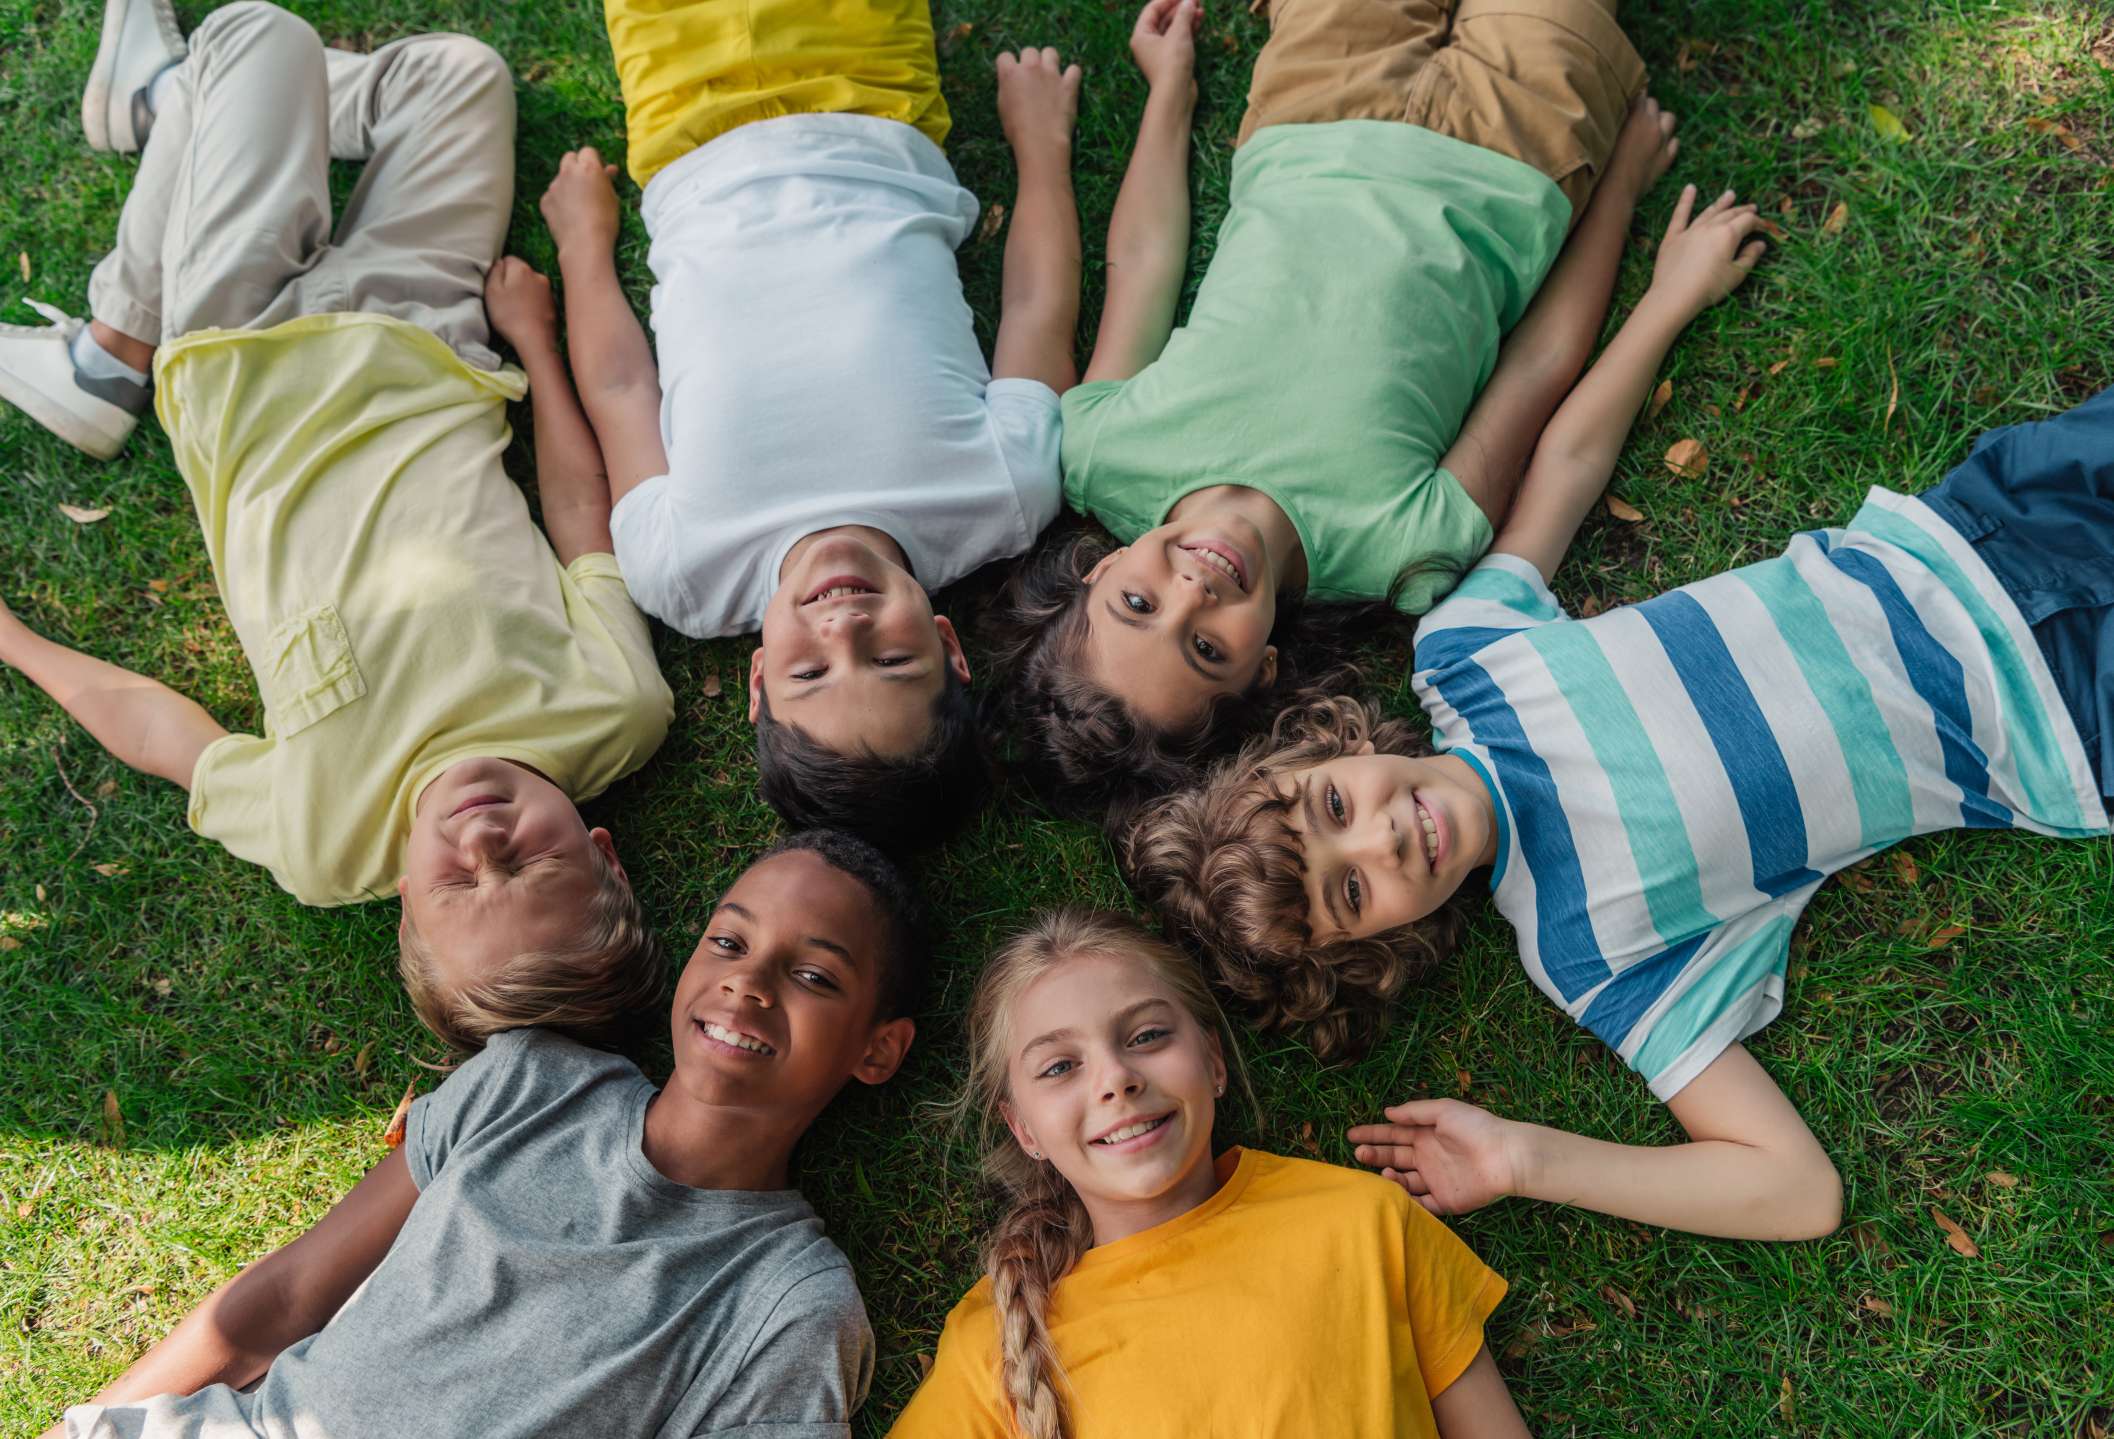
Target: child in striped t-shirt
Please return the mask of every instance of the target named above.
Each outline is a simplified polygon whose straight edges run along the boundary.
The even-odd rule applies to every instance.
[[[1736,252],[1751,224],[1723,198],[1688,227],[1685,195],[1646,300],[1549,426],[1494,550],[1419,627],[1412,680],[1438,738],[1345,700],[1313,704],[1282,716],[1276,734],[1146,816],[1129,840],[1133,875],[1213,950],[1226,980],[1275,1019],[1314,1021],[1324,1049],[1353,1050],[1416,963],[1443,954],[1458,921],[1447,905],[1472,871],[1492,866],[1491,887],[1538,987],[1638,1071],[1688,1132],[1690,1143],[1661,1148],[1616,1145],[1506,1120],[1454,1100],[1418,1100],[1350,1133],[1359,1153],[1441,1214],[1470,1210],[1508,1193],[1543,1198],[1696,1232],[1763,1239],[1819,1235],[1839,1221],[1840,1178],[1796,1111],[1740,1043],[1780,1012],[1789,942],[1800,911],[1828,875],[1908,836],[1953,828],[2019,828],[2073,838],[2107,835],[2108,746],[2114,735],[2114,473],[2114,392],[2058,419],[1986,435],[1969,461],[1921,499],[1874,488],[1847,528],[1797,535],[1784,554],[1579,623],[1569,620],[1546,587],[1585,511],[1598,497],[1672,336],[1753,258]]]

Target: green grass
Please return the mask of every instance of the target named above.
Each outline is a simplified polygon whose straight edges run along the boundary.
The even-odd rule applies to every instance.
[[[1706,1241],[1552,1207],[1502,1203],[1455,1226],[1514,1286],[1489,1331],[1520,1405],[1541,1434],[2100,1435],[2114,1420],[2114,969],[2108,849],[2005,834],[1915,841],[1912,882],[1889,858],[1824,887],[1800,933],[1785,1014],[1754,1045],[1838,1161],[1848,1186],[1845,1229],[1826,1241],[1782,1246]],[[1633,599],[1774,550],[1798,527],[1847,519],[1867,484],[1927,487],[1988,427],[2055,413],[2114,379],[2114,308],[2100,282],[2114,256],[2114,40],[2085,6],[1937,0],[1644,0],[1624,13],[1685,136],[1680,165],[1641,219],[1621,298],[1640,293],[1673,186],[1688,179],[1758,197],[1787,234],[1752,285],[1698,323],[1667,364],[1675,398],[1631,443],[1615,484],[1648,518],[1629,526],[1596,514],[1557,588],[1574,605]],[[32,687],[0,672],[0,940],[0,1141],[0,1429],[27,1436],[106,1381],[232,1269],[302,1230],[377,1157],[382,1119],[438,1049],[418,1030],[392,976],[394,906],[303,911],[258,872],[188,834],[176,790],[122,770]],[[909,1392],[949,1305],[973,1281],[986,1208],[969,1155],[919,1115],[959,1072],[959,1014],[982,954],[1029,907],[1071,899],[1134,907],[1090,827],[995,810],[921,874],[948,923],[925,1028],[907,1071],[883,1091],[847,1094],[803,1146],[799,1178],[858,1269],[883,1354],[860,1432],[880,1434]],[[45,632],[183,686],[233,727],[260,715],[165,441],[150,423],[118,463],[95,465],[7,410],[0,413],[0,593]],[[1673,1139],[1666,1113],[1524,980],[1507,928],[1491,914],[1366,1064],[1323,1072],[1294,1041],[1247,1043],[1263,1111],[1237,1137],[1342,1162],[1342,1130],[1396,1097],[1462,1092],[1503,1112],[1633,1143]],[[81,143],[76,110],[102,7],[91,0],[0,0],[0,320],[32,323],[22,293],[84,311],[87,273],[110,235],[134,166]],[[679,718],[659,757],[596,804],[678,952],[715,894],[775,827],[756,800],[736,692],[744,645],[662,639]],[[1143,90],[1123,57],[1129,5],[1085,0],[939,0],[954,162],[983,199],[1011,204],[1013,176],[995,121],[990,59],[1005,43],[1054,42],[1089,68],[1077,168],[1089,251],[1102,234]],[[510,57],[522,87],[517,249],[548,264],[533,202],[567,146],[621,147],[622,115],[596,5],[337,1],[299,6],[326,36],[366,46],[421,29],[467,30]],[[1263,23],[1221,0],[1206,25],[1194,283],[1223,210],[1233,135]],[[964,246],[962,270],[989,343],[1002,244],[989,237]],[[1670,475],[1659,456],[1690,436],[1714,457],[1701,480]],[[644,236],[633,219],[622,259],[642,300]],[[1978,1259],[1948,1249],[1934,1207],[1976,1239]],[[57,503],[108,506],[110,519],[77,529]],[[1875,130],[1872,103],[1906,123],[1905,143]],[[1375,684],[1408,705],[1399,660]],[[1966,931],[1939,949],[1919,937],[1951,924]],[[1091,261],[1085,334],[1100,303]]]

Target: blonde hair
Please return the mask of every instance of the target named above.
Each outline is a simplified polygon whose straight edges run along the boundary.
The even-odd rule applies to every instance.
[[[1270,735],[1252,742],[1193,787],[1161,798],[1142,813],[1122,844],[1124,867],[1133,885],[1152,899],[1172,926],[1206,951],[1219,979],[1265,1027],[1303,1025],[1319,1058],[1331,1064],[1360,1058],[1387,1026],[1393,1001],[1408,983],[1451,954],[1464,923],[1464,901],[1454,897],[1422,920],[1367,938],[1315,946],[1309,925],[1303,842],[1289,820],[1299,800],[1288,776],[1343,756],[1370,740],[1379,753],[1419,757],[1435,753],[1419,728],[1350,698],[1310,696],[1280,714]]]
[[[1025,1439],[1068,1439],[1072,1431],[1060,1386],[1063,1372],[1045,1320],[1054,1288],[1094,1243],[1091,1221],[1079,1196],[1052,1163],[1025,1154],[1003,1121],[1000,1105],[1010,1101],[1011,1016],[1022,993],[1040,977],[1079,957],[1101,955],[1137,961],[1172,992],[1193,1020],[1213,1038],[1244,1091],[1247,1083],[1223,1015],[1201,971],[1187,956],[1128,916],[1074,906],[1041,912],[988,962],[971,999],[968,1014],[970,1069],[967,1084],[955,1107],[958,1119],[975,1118],[984,1174],[1002,1193],[1010,1207],[991,1237],[985,1260],[999,1322],[1001,1399]]]
[[[418,929],[413,908],[404,906],[398,968],[415,1011],[431,1033],[464,1054],[475,1054],[496,1034],[521,1027],[549,1027],[595,1047],[615,1048],[632,1039],[659,1008],[667,977],[661,945],[624,875],[597,846],[589,846],[599,885],[573,943],[516,956],[488,981],[465,989],[450,988],[438,975],[435,953]]]

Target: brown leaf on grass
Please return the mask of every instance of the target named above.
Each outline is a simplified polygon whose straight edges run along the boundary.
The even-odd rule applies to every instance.
[[[1882,425],[1883,432],[1889,429],[1898,405],[1900,386],[1889,345],[1887,357],[1889,374],[1892,386],[1886,413]]]
[[[2073,150],[2082,148],[2083,143],[2066,124],[2040,117],[2036,117],[2026,121],[2026,128],[2036,134],[2052,134],[2066,147]]]
[[[1608,511],[1613,517],[1626,523],[1639,523],[1645,518],[1643,513],[1616,495],[1609,493],[1605,498],[1604,502]]]
[[[702,693],[705,698],[712,699],[720,697],[723,692],[723,683],[719,674],[715,672],[707,675],[702,686]]]
[[[1637,1316],[1637,1309],[1633,1300],[1625,1293],[1611,1284],[1601,1286],[1599,1291],[1602,1297],[1621,1311],[1626,1319],[1635,1320]]]
[[[1795,1399],[1793,1382],[1788,1375],[1782,1378],[1778,1401],[1778,1407],[1783,1421],[1788,1425],[1795,1425]]]
[[[1934,921],[1930,916],[1917,916],[1904,920],[1897,928],[1897,935],[1911,939],[1921,939],[1933,925]]]
[[[1820,369],[1831,369],[1836,368],[1841,364],[1838,357],[1821,357],[1814,360],[1814,367]]]
[[[1957,925],[1948,925],[1931,933],[1925,942],[1925,948],[1931,950],[1944,948],[1957,938],[1966,933],[1965,927]]]
[[[34,1202],[25,1202],[16,1207],[17,1218],[28,1218],[34,1211]]]
[[[1661,382],[1653,392],[1648,403],[1646,415],[1647,420],[1655,419],[1671,400],[1673,396],[1673,387],[1670,379]]]
[[[94,871],[106,877],[116,877],[121,876],[128,872],[128,867],[122,864],[110,863],[92,865],[91,867]]]
[[[30,283],[32,276],[32,267],[30,258],[25,250],[19,253],[18,257],[21,274],[25,284]]]
[[[364,1083],[367,1078],[377,1047],[377,1041],[370,1040],[357,1051],[354,1062],[357,1079]]]
[[[1504,1358],[1516,1361],[1524,1357],[1539,1341],[1541,1336],[1534,1328],[1528,1327],[1521,1330],[1504,1351]]]
[[[1692,438],[1688,438],[1676,442],[1666,453],[1664,461],[1670,471],[1688,478],[1701,478],[1709,467],[1709,453],[1702,443]]]
[[[1851,1234],[1860,1252],[1885,1268],[1891,1269],[1899,1262],[1890,1247],[1880,1235],[1876,1227],[1868,1222],[1860,1222],[1852,1226]]]
[[[1785,195],[1778,208],[1779,213],[1788,215],[1793,213],[1795,209],[1795,200],[1789,195]]]
[[[105,1142],[112,1148],[123,1148],[125,1141],[125,1129],[121,1109],[114,1090],[107,1090],[102,1109],[102,1124]]]
[[[1773,238],[1780,240],[1787,238],[1787,232],[1779,225],[1773,221],[1762,219],[1759,227]]]
[[[165,579],[155,579],[148,581],[148,588],[158,594],[166,593],[169,588],[169,581]]]
[[[1896,1311],[1893,1305],[1887,1301],[1868,1294],[1863,1297],[1861,1304],[1863,1308],[1883,1318],[1890,1318],[1895,1316]]]
[[[2015,1187],[2019,1182],[2016,1176],[2004,1171],[1991,1171],[1985,1177],[1986,1182],[2001,1188],[2009,1189]]]
[[[930,1373],[933,1366],[933,1357],[930,1353],[919,1351],[916,1356],[919,1367],[921,1384]]]
[[[34,893],[37,900],[40,903],[46,902],[48,897],[45,887],[41,883],[34,886]]]
[[[1697,62],[1692,56],[1690,42],[1684,41],[1677,54],[1675,61],[1676,69],[1681,73],[1686,74],[1693,70]]]
[[[1936,1207],[1932,1207],[1931,1213],[1939,1228],[1945,1232],[1948,1245],[1956,1252],[1967,1258],[1976,1258],[1980,1256],[1979,1247],[1961,1226]]]
[[[1714,404],[1706,404],[1703,408],[1705,414],[1713,418],[1722,418],[1722,411],[1720,407]]]
[[[56,506],[63,515],[81,525],[93,524],[107,517],[110,512],[108,509],[89,509],[62,503]]]
[[[1912,855],[1904,851],[1895,851],[1891,858],[1891,866],[1898,882],[1905,888],[1915,888],[1920,882],[1920,870]]]
[[[114,779],[105,781],[97,786],[96,791],[98,798],[106,798],[115,793],[118,788],[118,783]]]
[[[1005,224],[1006,208],[1003,204],[993,203],[987,208],[977,233],[977,240],[980,244],[993,238]]]
[[[1847,202],[1838,201],[1831,211],[1821,227],[1821,234],[1830,235],[1839,233],[1845,228],[1849,215]]]
[[[404,1141],[409,1110],[416,1096],[416,1079],[408,1083],[403,1095],[387,1123],[382,1137],[385,1147],[393,1150],[401,1146]]]
[[[1586,619],[1597,617],[1602,611],[1602,607],[1598,597],[1589,596],[1580,604],[1578,612],[1579,618]]]
[[[1770,366],[1767,372],[1768,376],[1773,377],[1777,375],[1791,363],[1790,359],[1785,359]]]
[[[21,941],[11,936],[0,936],[0,952],[11,952],[19,950],[22,946]]]
[[[1458,1096],[1463,1099],[1467,1098],[1471,1088],[1471,1074],[1469,1070],[1461,1069],[1456,1072]]]

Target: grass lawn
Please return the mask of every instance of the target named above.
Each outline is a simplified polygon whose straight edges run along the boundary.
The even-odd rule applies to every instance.
[[[1843,1229],[1794,1246],[1716,1242],[1550,1207],[1503,1203],[1454,1224],[1512,1284],[1489,1339],[1538,1434],[2092,1435],[2114,1426],[2114,854],[2023,835],[1953,835],[1915,842],[1825,886],[1797,935],[1785,1014],[1753,1044],[1835,1157],[1848,1185]],[[1642,292],[1652,236],[1684,179],[1756,197],[1785,233],[1754,283],[1702,319],[1667,362],[1673,400],[1640,427],[1614,483],[1642,521],[1595,516],[1556,587],[1573,606],[1605,607],[1771,553],[1797,528],[1846,520],[1867,485],[1930,486],[1990,427],[2055,414],[2113,381],[2114,30],[2097,6],[2025,0],[1636,0],[1624,14],[1685,137],[1679,166],[1642,215],[1617,305]],[[30,1436],[117,1373],[216,1283],[313,1222],[380,1155],[383,1117],[442,1054],[417,1026],[393,976],[395,905],[304,911],[260,872],[187,833],[176,788],[122,769],[19,675],[0,671],[0,1430]],[[973,1280],[988,1210],[967,1151],[924,1115],[959,1072],[959,1013],[987,948],[1032,906],[1076,899],[1135,908],[1092,827],[998,809],[921,870],[947,925],[926,1021],[906,1072],[882,1091],[847,1093],[803,1145],[798,1178],[858,1270],[882,1354],[858,1432],[880,1435],[914,1386],[949,1306]],[[44,632],[179,685],[235,729],[261,723],[254,686],[219,604],[184,488],[152,422],[114,464],[93,463],[0,406],[0,595]],[[1459,1093],[1502,1112],[1627,1142],[1671,1141],[1677,1130],[1637,1080],[1533,991],[1494,912],[1365,1064],[1323,1072],[1293,1039],[1246,1043],[1263,1111],[1234,1118],[1233,1138],[1346,1162],[1342,1131],[1398,1097]],[[103,7],[92,0],[0,0],[0,322],[37,323],[24,294],[84,313],[87,272],[107,246],[135,163],[86,149],[77,110]],[[709,902],[775,829],[752,784],[737,682],[748,646],[660,639],[679,717],[658,758],[597,802],[674,951],[686,954]],[[936,0],[957,169],[984,201],[1010,204],[1014,177],[995,119],[991,58],[1006,44],[1053,42],[1088,67],[1077,167],[1089,261],[1085,335],[1098,312],[1097,251],[1143,92],[1125,57],[1129,0]],[[467,30],[510,57],[521,89],[517,251],[552,262],[533,203],[568,146],[621,151],[623,116],[597,6],[580,0],[317,0],[293,8],[356,49],[425,29]],[[1215,0],[1204,37],[1193,284],[1222,211],[1247,72],[1266,30],[1242,5]],[[1003,238],[986,229],[963,247],[962,270],[989,344]],[[1712,456],[1700,480],[1671,474],[1660,456],[1692,437]],[[1402,654],[1380,655],[1373,683],[1409,707]],[[643,304],[644,236],[633,215],[621,258]],[[110,510],[81,527],[58,504]]]

